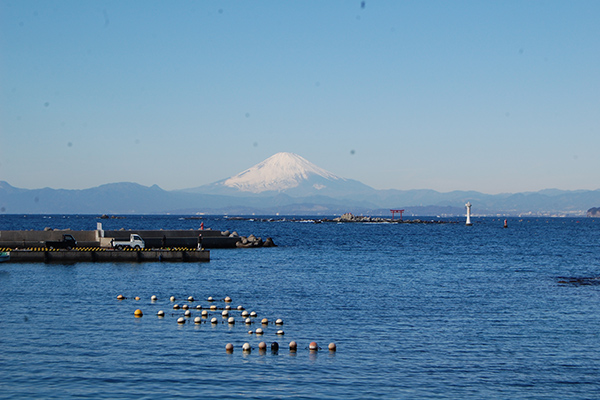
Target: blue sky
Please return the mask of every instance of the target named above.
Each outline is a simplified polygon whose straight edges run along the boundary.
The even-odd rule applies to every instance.
[[[600,102],[600,1],[215,1],[0,1],[0,178],[17,187],[82,189],[113,182],[130,181],[171,190],[195,187],[229,177],[281,151],[294,152],[337,175],[359,181],[379,189],[475,190],[486,193],[536,191],[546,188],[599,190]]]

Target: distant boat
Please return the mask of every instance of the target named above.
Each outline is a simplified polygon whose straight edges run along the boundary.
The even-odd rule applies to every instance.
[[[0,252],[0,262],[8,261],[10,258],[10,253],[8,252]]]

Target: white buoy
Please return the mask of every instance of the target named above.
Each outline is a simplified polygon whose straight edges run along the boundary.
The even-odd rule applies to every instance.
[[[181,307],[177,304],[174,304],[173,307],[173,309],[178,309]]]
[[[276,325],[283,325],[283,320],[281,319],[277,319],[275,322]]]
[[[269,322],[267,318],[263,318],[261,321],[261,322],[263,325],[267,325]]]
[[[229,305],[228,304],[225,308],[225,310],[231,310],[231,306]]]
[[[251,352],[251,347],[249,343],[244,343],[243,347],[242,345],[242,350],[245,352]]]
[[[189,302],[193,302],[194,301],[194,297],[193,296],[189,296],[188,299]]]
[[[196,308],[197,310],[201,310],[202,308],[202,306],[201,305],[197,305]]]
[[[467,209],[467,215],[466,224],[467,226],[471,226],[472,225],[470,217],[471,217],[471,206],[472,206],[470,202],[467,202],[465,205]]]
[[[283,330],[279,330],[275,333],[278,335],[283,335],[285,334]]]
[[[170,299],[171,302],[173,302],[177,299],[173,296],[171,296]]]
[[[216,317],[214,317],[211,319],[211,323],[213,324],[217,324],[218,321]]]
[[[211,296],[209,297],[208,297],[207,301],[212,302],[214,301],[213,297]]]
[[[289,344],[289,347],[290,351],[295,352],[297,349],[297,343],[295,341],[291,341]]]
[[[328,346],[329,351],[334,352],[337,350],[336,344],[332,342]]]
[[[241,310],[240,311],[244,310],[244,307],[241,305],[240,304],[237,308],[237,310]]]
[[[201,314],[203,317],[207,317],[208,316],[208,312],[207,310],[203,310],[201,313]]]
[[[210,310],[217,310],[217,306],[215,305],[211,305],[210,308]]]
[[[262,328],[257,328],[256,330],[256,334],[258,335],[262,335],[264,333]]]
[[[222,311],[222,317],[228,317],[229,313],[227,310],[223,310],[225,311]]]
[[[257,313],[253,311],[250,313],[250,317],[257,317]]]
[[[248,330],[248,334],[252,335],[254,333],[251,329],[249,332]]]
[[[152,295],[154,296],[151,296],[151,301],[156,301],[157,300],[157,296],[156,295]]]
[[[229,317],[228,320],[228,324],[235,324],[235,318],[233,317]]]
[[[191,312],[190,310],[186,310],[184,314],[185,317],[189,317],[191,316]]]
[[[267,346],[265,342],[260,342],[258,346],[259,350],[263,350],[263,351],[267,349]]]
[[[179,317],[177,321],[178,324],[185,324],[186,320],[184,317]]]
[[[118,295],[117,298],[118,300],[122,300],[126,298],[122,295]]]
[[[227,343],[226,348],[226,352],[231,353],[234,351],[234,347],[232,343]]]
[[[243,311],[241,314],[241,316],[245,318],[249,316],[249,313],[247,311]]]
[[[250,318],[246,318],[245,320],[245,324],[249,325],[252,324],[252,320]]]
[[[157,316],[160,317],[164,317],[164,311],[160,310],[157,312]]]
[[[224,301],[226,302],[230,302],[233,300],[228,296],[226,297],[225,297]]]
[[[181,307],[185,310],[188,310],[189,308],[190,307],[186,304],[185,304]]]
[[[201,324],[202,320],[201,317],[197,316],[194,320],[195,324]]]

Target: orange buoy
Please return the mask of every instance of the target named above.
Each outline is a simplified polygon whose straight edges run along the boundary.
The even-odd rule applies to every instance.
[[[315,343],[314,341],[309,344],[309,350],[313,351],[317,351],[319,348],[316,342]]]
[[[139,318],[143,316],[143,313],[141,309],[136,309],[134,313],[134,316],[137,318]]]

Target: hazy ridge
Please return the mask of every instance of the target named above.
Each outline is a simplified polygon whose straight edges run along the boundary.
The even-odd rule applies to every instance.
[[[87,189],[73,190],[44,188],[40,189],[22,189],[11,186],[8,182],[0,181],[0,212],[4,213],[111,214],[177,214],[298,215],[338,215],[348,212],[365,215],[390,216],[390,209],[404,209],[407,216],[416,215],[455,216],[465,214],[465,202],[471,202],[473,215],[522,215],[583,216],[593,207],[600,205],[600,190],[588,190],[566,191],[555,189],[548,189],[536,192],[510,193],[493,195],[472,191],[455,191],[443,193],[432,190],[377,190],[356,180],[342,178],[313,164],[296,154],[283,152],[275,155],[234,176],[207,185],[181,190],[167,191],[155,185],[149,187],[129,182],[113,183]]]

